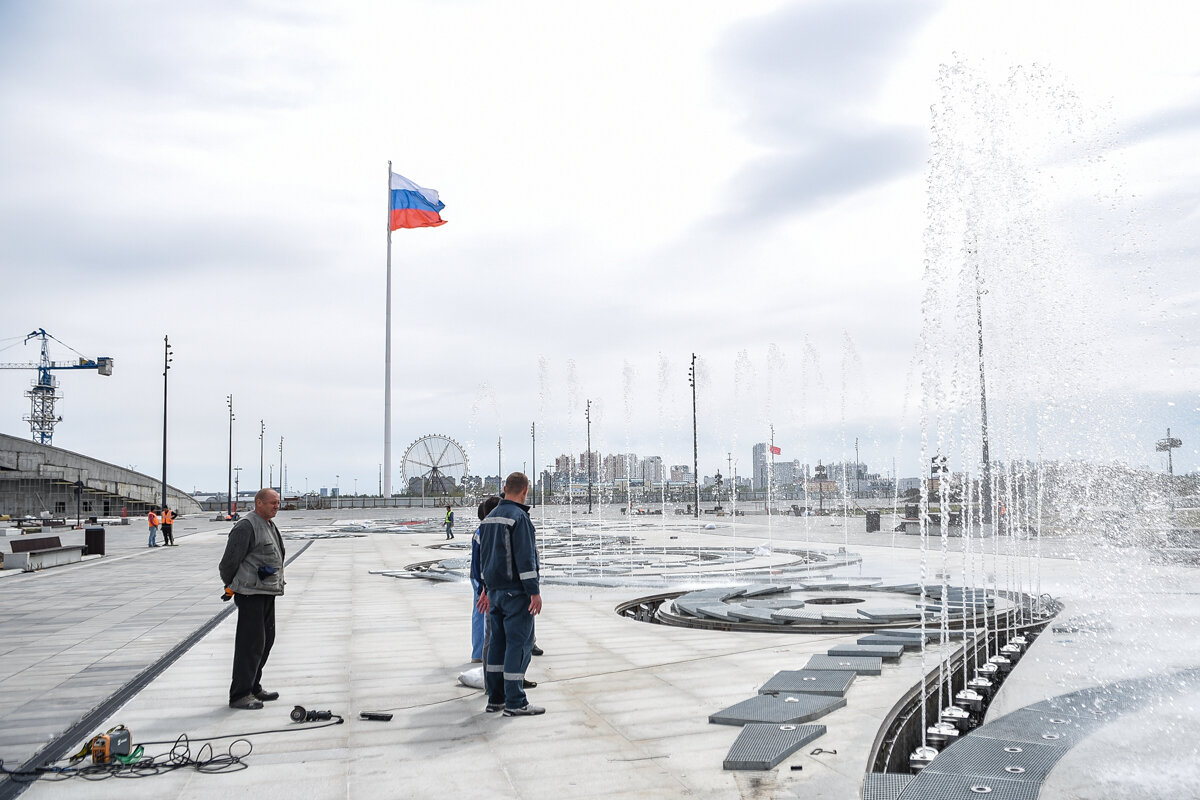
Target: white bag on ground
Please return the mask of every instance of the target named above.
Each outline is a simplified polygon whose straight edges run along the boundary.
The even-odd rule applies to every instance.
[[[459,683],[470,688],[484,689],[484,670],[482,666],[474,667],[463,672],[458,677]]]

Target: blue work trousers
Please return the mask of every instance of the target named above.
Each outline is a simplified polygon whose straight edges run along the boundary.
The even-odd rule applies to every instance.
[[[472,644],[471,653],[471,659],[482,659],[484,655],[484,646],[486,623],[484,614],[477,609],[481,591],[481,585],[472,578],[471,583],[473,590],[473,598],[471,632],[471,640]]]
[[[496,704],[503,703],[507,709],[523,708],[528,702],[523,686],[525,672],[530,662],[533,644],[534,616],[529,612],[530,596],[520,590],[496,590],[489,593],[490,608],[488,624],[490,641],[485,663],[485,684],[489,703]]]

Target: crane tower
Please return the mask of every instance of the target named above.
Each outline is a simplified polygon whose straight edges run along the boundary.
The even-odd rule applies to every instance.
[[[89,359],[40,328],[26,335],[24,340],[26,344],[32,339],[41,339],[39,362],[17,363],[0,363],[0,369],[35,369],[38,375],[24,395],[30,399],[30,414],[22,419],[30,423],[33,441],[41,444],[52,445],[53,428],[62,418],[55,415],[55,403],[60,397],[57,390],[58,381],[51,371],[58,370],[95,369],[101,375],[108,376],[112,374],[113,359],[109,357]],[[51,338],[81,356],[77,362],[67,361],[56,362],[51,360],[48,353],[48,342]]]

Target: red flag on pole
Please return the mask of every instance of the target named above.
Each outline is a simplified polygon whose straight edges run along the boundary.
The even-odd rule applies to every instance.
[[[771,454],[776,455],[780,455],[782,451],[780,447],[772,445],[770,449]]]

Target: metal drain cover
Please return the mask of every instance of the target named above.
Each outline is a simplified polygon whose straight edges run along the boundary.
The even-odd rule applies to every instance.
[[[973,732],[973,736],[1004,740],[1003,744],[1020,743],[1030,743],[1068,748],[1072,747],[1081,739],[1101,726],[1103,722],[1094,718],[1080,717],[1068,718],[1026,708],[1015,711],[980,727]]]
[[[727,607],[729,615],[739,620],[751,622],[759,622],[768,624],[781,625],[787,624],[786,620],[779,619],[774,616],[774,610],[769,608],[750,607],[742,605],[732,606]]]
[[[882,659],[877,656],[856,656],[834,657],[826,655],[813,655],[805,666],[805,669],[814,670],[853,671],[861,675],[880,675],[882,670]]]
[[[925,768],[928,772],[970,776],[981,778],[1003,778],[1007,780],[1041,782],[1066,752],[1064,748],[1050,745],[991,738],[985,735],[972,734],[962,737],[939,754],[936,759]]]
[[[955,775],[927,772],[928,767],[915,777],[902,792],[898,800],[964,800],[968,798],[985,797],[989,800],[1037,800],[1040,784],[993,778],[985,778],[969,775]]]
[[[876,634],[870,634],[860,637],[856,640],[859,645],[893,645],[900,644],[904,649],[915,650],[919,650],[921,646],[919,639],[913,639],[901,638]]]
[[[839,697],[843,697],[857,675],[853,671],[805,670],[787,670],[778,672],[759,689],[759,694],[782,693],[814,694]]]
[[[723,764],[724,770],[767,770],[773,768],[801,747],[826,733],[826,725],[797,725],[747,724],[742,730],[728,752]]]
[[[913,779],[912,775],[897,773],[867,773],[864,777],[862,793],[862,800],[898,800],[902,791]]]
[[[788,694],[779,696],[761,695],[742,701],[709,716],[709,723],[741,726],[756,723],[799,724],[811,721],[846,705],[845,698],[806,694]]]
[[[827,654],[832,657],[851,656],[863,656],[870,657],[875,656],[888,660],[898,660],[902,655],[904,648],[904,644],[870,645],[838,645],[828,649]]]

